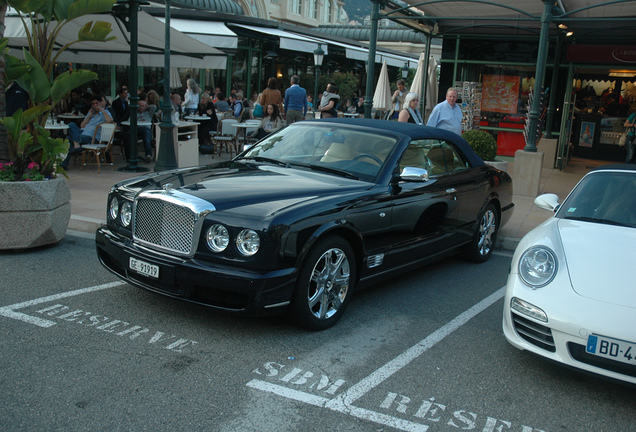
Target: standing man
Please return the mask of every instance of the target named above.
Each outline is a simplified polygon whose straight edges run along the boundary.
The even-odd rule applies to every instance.
[[[398,119],[400,111],[404,108],[404,102],[405,98],[408,93],[408,91],[405,86],[405,82],[403,79],[399,79],[396,83],[398,88],[392,96],[392,100],[393,104],[392,111],[390,115],[390,119]]]
[[[462,112],[460,107],[456,103],[458,96],[458,89],[450,87],[446,93],[446,100],[436,105],[432,111],[427,123],[427,126],[437,127],[443,129],[453,132],[461,136],[462,132],[461,122],[462,120]]]
[[[286,124],[290,124],[299,121],[304,120],[307,112],[307,94],[305,89],[299,86],[300,77],[294,74],[291,78],[291,86],[285,91],[284,102],[284,106],[286,118]]]
[[[119,93],[119,97],[114,100],[112,104],[112,108],[116,116],[115,120],[121,127],[121,122],[128,120],[130,116],[130,112],[128,98],[128,91],[126,87],[121,87]]]

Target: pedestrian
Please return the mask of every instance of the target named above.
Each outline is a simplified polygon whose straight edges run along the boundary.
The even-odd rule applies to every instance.
[[[119,91],[118,96],[112,103],[112,108],[115,114],[115,119],[119,126],[121,126],[121,122],[129,119],[130,113],[130,109],[128,99],[128,92],[127,87],[121,87]]]
[[[187,87],[182,104],[185,114],[188,115],[195,113],[198,107],[200,96],[201,90],[199,86],[193,78],[189,78],[187,81]]]
[[[405,98],[408,93],[408,91],[405,86],[405,79],[400,79],[396,82],[397,90],[393,93],[392,98],[393,105],[389,117],[391,119],[398,119],[400,111],[401,111],[404,105]]]
[[[629,128],[627,132],[627,139],[626,143],[627,153],[626,162],[624,163],[631,164],[636,163],[636,131],[635,127],[636,121],[636,113],[632,113],[627,119],[624,124],[624,126]]]
[[[432,111],[427,123],[427,126],[436,127],[450,131],[460,135],[462,134],[462,129],[461,125],[462,117],[462,112],[460,107],[456,103],[458,96],[458,89],[450,87],[446,93],[446,100],[436,105]]]
[[[259,102],[261,106],[266,107],[270,104],[275,104],[278,108],[279,113],[283,114],[283,98],[281,92],[277,88],[277,79],[274,77],[270,77],[268,80],[267,87],[261,94],[259,98]]]
[[[416,93],[410,92],[405,97],[403,108],[399,113],[398,122],[405,122],[414,123],[420,125],[424,125],[423,119],[421,113],[418,108],[419,101],[419,97]]]
[[[286,124],[291,124],[298,121],[304,120],[307,112],[307,93],[305,89],[299,86],[300,79],[298,75],[293,75],[290,80],[291,86],[285,92],[284,105],[286,120]]]
[[[336,93],[338,93],[338,89],[336,85],[329,83],[320,100],[320,104],[318,110],[321,114],[321,118],[330,118],[337,117],[337,108],[340,101],[340,96]]]

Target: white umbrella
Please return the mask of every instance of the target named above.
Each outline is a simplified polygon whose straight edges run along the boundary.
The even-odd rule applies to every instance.
[[[170,88],[180,88],[183,86],[178,69],[178,68],[174,67],[170,67]]]
[[[437,76],[436,75],[437,63],[433,57],[431,56],[429,60],[428,77],[427,91],[426,100],[426,116],[428,119],[428,116],[435,106],[437,104],[438,92]]]
[[[409,91],[417,94],[420,101],[424,100],[423,99],[423,83],[426,57],[425,56],[425,52],[422,52],[420,55],[417,68]]]
[[[390,110],[392,106],[391,93],[388,71],[386,60],[384,60],[374,94],[373,99],[373,108],[376,110]]]

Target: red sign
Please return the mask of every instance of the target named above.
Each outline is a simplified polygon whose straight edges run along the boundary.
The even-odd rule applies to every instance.
[[[623,65],[636,65],[636,46],[598,45],[576,45],[567,45],[566,61],[580,63],[597,63]]]

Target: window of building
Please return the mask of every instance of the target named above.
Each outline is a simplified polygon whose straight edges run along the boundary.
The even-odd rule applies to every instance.
[[[330,0],[327,0],[325,3],[324,13],[323,20],[327,23],[331,23],[332,21],[332,5]]]
[[[309,3],[309,17],[313,19],[318,19],[318,9],[319,5],[318,0],[310,0]]]
[[[290,4],[291,10],[291,12],[295,14],[302,15],[302,1],[304,0],[291,0]]]

